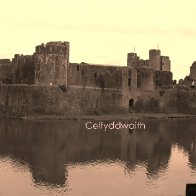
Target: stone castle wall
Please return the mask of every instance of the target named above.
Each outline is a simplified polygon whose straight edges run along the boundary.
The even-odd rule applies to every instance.
[[[154,74],[153,75],[153,70],[145,68],[139,68],[141,69],[137,69],[137,88],[140,90],[153,90],[154,88],[153,78]]]
[[[108,113],[112,114],[129,112],[129,108],[130,100],[133,99],[133,110],[136,112],[144,112],[148,113],[152,112],[176,113],[178,112],[183,113],[196,113],[196,108],[192,105],[196,106],[195,95],[196,97],[196,91],[192,92],[192,96],[191,100],[189,95],[191,92],[182,90],[170,90],[162,91],[164,90],[156,91],[149,90],[141,91],[128,91],[123,95],[121,90],[102,90],[101,88],[97,89],[85,88],[87,89],[70,87],[68,91],[63,90],[57,86],[22,85],[0,85],[0,113],[15,116],[30,116],[53,115],[66,115],[95,114]]]
[[[10,65],[0,65],[0,81],[3,83],[8,83],[11,79],[12,81],[12,66]]]
[[[137,70],[132,68],[126,67],[122,69],[122,92],[125,93],[132,90],[136,90],[137,88]]]
[[[134,102],[133,106],[133,110],[137,113],[187,113],[196,114],[196,99],[190,99],[191,96],[189,94],[196,94],[196,89],[194,93],[192,92],[194,91],[187,91],[175,89],[171,89],[173,90],[144,90],[130,91],[125,94],[124,94],[123,98],[122,103],[124,109],[129,108],[130,99]]]
[[[15,54],[14,58],[13,58],[11,63],[12,67],[12,82],[10,83],[17,84],[34,84],[35,82],[35,73],[34,56],[32,55],[23,55]]]
[[[7,65],[11,63],[10,59],[0,59],[0,65]]]
[[[135,112],[182,112],[180,113],[196,112],[195,106],[195,94],[187,90],[173,89],[172,73],[170,71],[170,62],[169,57],[160,56],[160,50],[149,50],[149,60],[143,60],[138,57],[136,53],[129,53],[127,57],[127,67],[113,66],[96,65],[84,63],[69,63],[69,42],[48,42],[46,45],[42,44],[36,47],[36,52],[32,55],[17,55],[10,61],[6,59],[0,60],[0,79],[7,75],[1,70],[1,66],[8,66],[2,70],[7,70],[10,74],[7,78],[11,77],[11,82],[16,85],[0,85],[0,113],[18,116],[39,115],[58,115],[81,114],[110,113],[114,113],[129,112],[131,107]],[[191,74],[195,74],[193,65]],[[11,67],[11,70],[7,69]]]
[[[6,83],[4,84],[11,83],[12,79],[12,65],[10,59],[0,59],[0,83]]]
[[[121,89],[122,87],[122,69],[121,67],[113,66],[107,66],[93,65],[85,63],[78,64],[76,63],[70,63],[68,77],[69,85],[81,86],[85,88],[86,86],[104,88],[114,88]]]
[[[152,90],[157,84],[153,83],[157,81],[152,79],[155,70],[161,71],[161,69],[168,70],[168,66],[170,62],[168,57],[160,56],[160,50],[149,50],[149,60],[144,60],[139,58],[136,53],[128,53],[127,58],[127,68],[132,69],[125,73],[125,67],[117,66],[94,65],[85,63],[69,63],[69,42],[48,42],[47,44],[43,44],[36,46],[35,53],[32,55],[15,55],[11,62],[9,59],[4,59],[0,60],[0,63],[9,63],[13,68],[5,70],[9,71],[10,76],[4,72],[0,70],[1,81],[7,81],[4,83],[17,84],[29,84],[52,85],[61,85],[66,88],[71,85],[86,87],[90,87],[113,88],[131,90],[136,88],[144,90]],[[125,88],[127,84],[129,88]],[[137,69],[137,74],[135,70],[135,69]]]
[[[78,88],[71,88],[67,91],[63,90],[57,86],[43,86],[35,85],[31,86],[27,85],[0,85],[0,113],[5,114],[17,116],[48,115],[57,115],[86,114],[109,113],[115,113],[122,112],[121,101],[122,96],[121,91],[115,90],[109,90],[95,89],[97,90]]]
[[[155,89],[168,88],[166,89],[171,88],[172,88],[173,84],[173,79],[172,81],[173,76],[172,72],[166,71],[155,71],[154,74],[153,81],[154,79]]]

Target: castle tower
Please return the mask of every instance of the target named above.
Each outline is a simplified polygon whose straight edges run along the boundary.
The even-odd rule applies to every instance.
[[[130,67],[136,67],[137,66],[139,61],[139,56],[138,58],[137,53],[128,53],[127,56],[127,66]]]
[[[196,80],[196,61],[194,62],[193,62],[192,66],[190,68],[190,77],[194,80]]]
[[[68,85],[68,78],[67,73],[68,75],[69,61],[69,42],[48,42],[46,45],[42,44],[38,46],[36,46],[36,50],[34,54],[35,62],[35,84],[40,84],[49,85],[53,84],[54,85],[64,85],[66,88]]]
[[[169,71],[170,73],[171,69],[171,62],[168,56],[161,56],[161,71]]]
[[[13,83],[20,84],[33,84],[35,83],[34,78],[35,80],[35,71],[34,60],[32,55],[26,55],[20,54],[22,55],[16,54],[15,54],[13,59],[12,60],[12,77]]]
[[[150,67],[154,69],[155,70],[161,70],[160,60],[161,60],[160,58],[161,52],[160,50],[152,49],[150,50],[149,51],[149,61]]]

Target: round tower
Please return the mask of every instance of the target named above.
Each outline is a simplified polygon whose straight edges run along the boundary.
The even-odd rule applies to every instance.
[[[35,62],[35,83],[39,84],[50,85],[64,85],[66,88],[68,85],[68,78],[69,58],[69,42],[61,42],[57,41],[59,42],[49,42],[46,44],[42,44],[38,46],[36,46],[36,50],[34,54]]]
[[[139,56],[138,58],[137,53],[128,53],[127,56],[127,66],[130,67],[136,67],[137,66],[139,61]]]
[[[160,61],[161,61],[160,57],[161,53],[160,50],[152,49],[150,50],[149,51],[149,63],[152,69],[153,68],[155,70],[161,70],[161,65]]]

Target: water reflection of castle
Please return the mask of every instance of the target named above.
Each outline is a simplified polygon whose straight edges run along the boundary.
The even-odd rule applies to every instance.
[[[195,123],[191,120],[147,122],[148,126],[148,131],[137,131],[129,134],[127,130],[119,132],[115,131],[108,131],[104,132],[100,131],[87,131],[81,123],[83,122],[72,123],[71,121],[67,122],[53,122],[49,123],[37,122],[26,122],[18,120],[13,120],[0,119],[0,156],[7,156],[22,164],[25,162],[28,166],[36,183],[42,182],[51,185],[62,185],[66,182],[68,173],[65,166],[67,164],[87,164],[90,162],[110,160],[114,161],[118,159],[125,163],[127,170],[133,170],[138,163],[145,163],[149,177],[158,174],[160,170],[167,169],[169,160],[171,155],[171,147],[176,144],[189,154],[189,161],[192,169],[196,170],[196,138]]]

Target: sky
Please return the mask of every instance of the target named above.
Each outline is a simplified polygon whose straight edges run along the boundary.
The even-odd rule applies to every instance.
[[[171,69],[173,73],[174,79],[179,79],[189,75],[191,65],[196,59],[196,27],[195,23],[196,15],[195,9],[196,5],[196,0],[134,0],[63,0],[35,0],[31,1],[27,0],[0,0],[1,9],[0,14],[0,58],[13,58],[14,54],[33,54],[36,45],[53,41],[70,41],[70,62],[83,62],[99,64],[119,65],[126,66],[127,57],[127,53],[135,51],[142,59],[148,59],[149,50],[159,48],[163,56],[170,56],[171,62]]]

